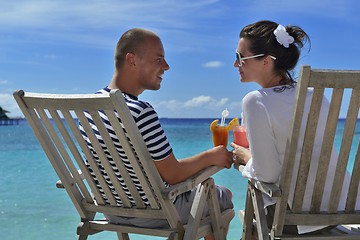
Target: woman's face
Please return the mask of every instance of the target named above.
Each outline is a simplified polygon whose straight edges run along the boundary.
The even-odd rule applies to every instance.
[[[262,70],[262,58],[253,58],[249,59],[242,60],[242,64],[241,68],[237,60],[235,60],[234,65],[234,67],[238,68],[240,74],[240,78],[241,82],[258,82],[260,78]],[[249,49],[250,44],[250,40],[249,40],[245,38],[240,38],[237,49],[238,53],[240,54],[242,58],[253,56],[256,54],[250,52]]]

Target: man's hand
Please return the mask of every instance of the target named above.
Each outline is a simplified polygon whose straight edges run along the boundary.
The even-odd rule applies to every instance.
[[[227,148],[221,145],[208,150],[209,161],[213,162],[212,163],[211,165],[213,165],[229,169],[231,166],[233,162],[233,157],[232,153],[227,150]]]

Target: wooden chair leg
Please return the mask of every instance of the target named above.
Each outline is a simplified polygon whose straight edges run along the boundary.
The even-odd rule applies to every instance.
[[[250,240],[252,239],[253,227],[253,220],[255,215],[254,214],[254,209],[252,201],[250,188],[248,185],[246,200],[244,217],[243,228],[242,240]]]
[[[89,235],[79,235],[78,238],[78,240],[87,240],[88,236]]]
[[[204,182],[198,185],[196,195],[195,195],[191,210],[190,209],[190,214],[186,230],[184,236],[184,240],[192,240],[196,238],[198,228],[199,228],[200,223],[204,209],[206,200],[207,194],[205,194],[206,190],[206,185],[208,185],[207,181]]]
[[[169,235],[168,240],[180,240],[179,235],[175,232],[173,232]]]
[[[127,233],[117,232],[118,239],[121,240],[130,240],[129,235]]]
[[[265,213],[264,204],[263,200],[262,193],[255,188],[250,182],[249,184],[249,188],[251,196],[253,208],[255,210],[253,211],[255,214],[256,224],[258,235],[258,240],[265,240],[269,239],[269,232],[267,224],[266,214]]]
[[[215,239],[223,240],[226,238],[223,224],[221,217],[220,207],[215,188],[215,184],[213,179],[209,179],[206,181],[208,181],[210,185],[208,187],[208,198],[209,202],[208,203],[209,209],[212,225],[213,232]]]

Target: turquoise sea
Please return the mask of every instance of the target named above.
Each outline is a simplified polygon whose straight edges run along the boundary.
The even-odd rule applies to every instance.
[[[56,188],[55,183],[58,179],[36,138],[25,119],[19,125],[7,126],[0,126],[0,240],[18,240],[23,239],[36,240],[40,239],[59,240],[76,239],[76,228],[79,222],[79,217],[65,191]],[[178,159],[193,155],[199,152],[212,147],[211,136],[209,125],[213,119],[161,119],[162,124]],[[226,186],[232,190],[236,214],[230,225],[228,240],[240,239],[242,228],[238,215],[238,211],[244,208],[247,181],[242,178],[240,173],[233,168],[222,170],[213,177],[217,184]],[[89,239],[116,239],[116,233],[102,233],[89,237]],[[360,136],[360,121],[358,121],[354,142],[358,143]],[[337,136],[341,135],[343,131],[344,121],[339,119]],[[130,237],[135,240],[144,239],[154,239],[154,237],[145,237],[139,235]],[[354,158],[354,152],[350,158]],[[229,136],[229,141],[233,140]]]

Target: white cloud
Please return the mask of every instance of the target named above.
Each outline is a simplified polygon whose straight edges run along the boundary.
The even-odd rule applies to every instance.
[[[236,102],[232,102],[227,98],[216,99],[210,96],[201,95],[187,100],[182,101],[176,100],[152,101],[152,105],[156,110],[160,117],[190,117],[213,117],[220,116],[221,112],[227,107],[229,111],[231,116],[238,116],[241,112],[241,103]]]
[[[193,97],[192,99],[183,101],[173,100],[162,101],[158,102],[154,101],[152,104],[155,108],[156,109],[161,108],[165,108],[171,111],[171,112],[184,111],[191,109],[203,108],[210,109],[215,109],[217,110],[222,108],[228,104],[229,103],[229,99],[228,98],[224,98],[217,100],[210,96],[206,96],[202,95],[201,96]]]
[[[176,112],[183,108],[183,104],[179,101],[175,100],[167,100],[169,101],[165,101],[155,102],[157,101],[152,102],[152,104],[155,108],[156,110],[161,108],[162,109],[166,109],[171,111],[169,112]]]
[[[218,102],[217,100],[215,105],[219,107],[223,107],[224,106],[228,103],[229,99],[228,98],[224,98],[220,99]]]
[[[157,111],[163,116],[191,117],[198,117],[201,112],[205,111],[206,113],[205,117],[214,116],[218,116],[225,107],[228,108],[231,114],[235,115],[241,112],[241,103],[237,102],[229,102],[229,99],[227,98],[216,99],[210,96],[200,95],[191,99],[182,101],[174,100],[158,101],[153,101],[152,104]],[[13,117],[23,117],[23,115],[15,100],[11,94],[0,93],[0,106],[5,110],[9,111],[8,116]]]
[[[230,107],[230,108],[235,109],[241,109],[242,105],[242,102],[240,101],[233,101],[235,102],[231,102]]]
[[[9,83],[9,81],[5,80],[0,80],[0,85],[5,85]]]
[[[205,64],[204,62],[203,67],[208,68],[218,68],[224,65],[221,61],[211,61],[206,63]]]
[[[195,97],[190,100],[186,101],[184,104],[185,107],[201,107],[207,104],[215,101],[212,97],[208,96],[197,96],[199,97]]]

